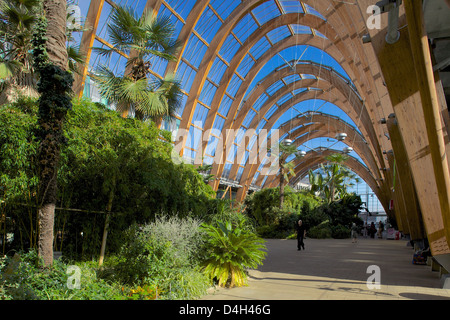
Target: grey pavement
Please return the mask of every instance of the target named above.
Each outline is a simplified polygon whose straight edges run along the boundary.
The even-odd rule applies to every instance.
[[[297,251],[296,240],[267,240],[266,244],[268,253],[263,265],[256,270],[249,270],[249,286],[229,289],[221,288],[216,288],[201,300],[412,300],[433,300],[450,299],[450,290],[442,288],[439,272],[431,271],[431,267],[424,265],[412,265],[413,250],[405,240],[395,240],[360,238],[357,243],[352,243],[350,239],[339,240],[335,239],[305,239],[306,250]],[[376,274],[370,266],[379,266],[379,288],[376,287]]]

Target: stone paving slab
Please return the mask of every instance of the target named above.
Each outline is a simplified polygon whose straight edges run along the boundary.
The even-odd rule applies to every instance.
[[[413,249],[403,240],[394,240],[362,238],[356,243],[352,243],[350,239],[339,240],[335,239],[305,239],[306,250],[297,251],[296,240],[267,240],[266,244],[268,253],[263,265],[256,270],[250,270],[249,287],[227,289],[219,288],[201,300],[384,300],[433,300],[450,299],[450,290],[442,289],[439,277],[439,272],[433,272],[429,266],[412,264]],[[373,276],[373,271],[368,272],[368,266],[378,266],[380,273],[380,289],[370,288],[367,285],[368,278]],[[374,285],[373,280],[368,283]]]

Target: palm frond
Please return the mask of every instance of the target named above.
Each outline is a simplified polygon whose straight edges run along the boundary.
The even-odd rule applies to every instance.
[[[23,66],[19,61],[11,60],[5,60],[1,61],[0,59],[0,79],[4,80],[9,78],[20,72],[21,72]]]

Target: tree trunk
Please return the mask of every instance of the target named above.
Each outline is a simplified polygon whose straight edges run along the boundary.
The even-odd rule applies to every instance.
[[[115,192],[116,180],[116,178],[114,174],[113,178],[111,190],[110,189],[109,197],[106,210],[106,216],[103,235],[101,249],[99,261],[99,265],[100,267],[103,263],[105,254],[106,244],[109,226],[111,218],[111,214],[113,201]]]
[[[41,95],[39,102],[39,121],[41,142],[39,149],[39,206],[38,210],[39,218],[39,238],[38,243],[39,255],[43,260],[45,268],[53,264],[54,216],[57,198],[57,173],[60,156],[60,146],[64,142],[63,125],[66,113],[71,106],[68,90],[70,90],[73,80],[72,76],[66,72],[68,62],[66,46],[66,8],[67,4],[65,0],[44,0],[44,10],[47,26],[45,44],[47,55],[47,64],[41,65],[39,70],[40,82],[38,90]]]
[[[68,66],[68,57],[66,45],[66,31],[67,9],[67,0],[44,0],[44,9],[47,20],[47,51],[50,63],[58,67],[63,70],[67,70]]]
[[[281,209],[283,208],[284,198],[284,172],[282,164],[280,162],[280,203],[279,208]]]

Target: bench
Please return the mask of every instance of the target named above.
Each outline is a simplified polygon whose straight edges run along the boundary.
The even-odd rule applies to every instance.
[[[441,280],[441,284],[443,289],[450,289],[450,275],[448,271],[432,256],[429,256],[427,260],[427,265],[431,267],[431,271],[435,272],[439,272],[439,277]]]

